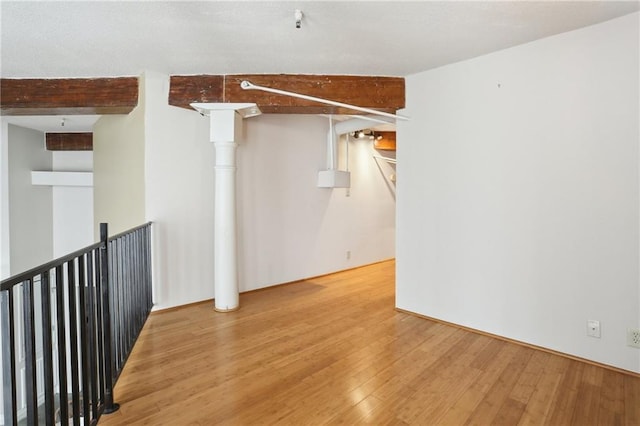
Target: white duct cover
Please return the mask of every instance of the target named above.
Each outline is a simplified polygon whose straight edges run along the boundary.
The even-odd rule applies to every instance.
[[[333,120],[330,121],[330,128],[327,137],[327,170],[319,171],[317,186],[323,188],[350,188],[350,172],[346,171],[338,170],[338,153],[337,142],[340,136],[349,133],[371,127],[371,122],[387,122],[391,123],[395,120],[373,115],[369,115],[362,118],[355,118],[343,121],[333,124]]]

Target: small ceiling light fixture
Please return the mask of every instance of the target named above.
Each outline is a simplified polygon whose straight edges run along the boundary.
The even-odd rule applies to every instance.
[[[356,139],[363,139],[366,137],[372,140],[374,139],[376,140],[380,140],[384,137],[378,133],[374,132],[376,131],[371,130],[363,129],[365,130],[360,130],[352,132],[351,136]]]
[[[300,29],[303,16],[303,12],[301,10],[297,9],[296,9],[294,13],[295,21],[295,25],[296,29]]]

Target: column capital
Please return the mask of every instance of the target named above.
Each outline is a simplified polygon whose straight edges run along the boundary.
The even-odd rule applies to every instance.
[[[243,118],[253,117],[262,114],[256,104],[250,103],[192,103],[191,106],[203,115],[210,117],[210,141],[215,143],[224,142],[233,142],[241,138],[241,124]]]
[[[219,111],[227,111],[232,110],[238,113],[243,118],[248,118],[260,115],[262,113],[256,103],[191,103],[190,106],[203,115],[210,116],[212,112]]]

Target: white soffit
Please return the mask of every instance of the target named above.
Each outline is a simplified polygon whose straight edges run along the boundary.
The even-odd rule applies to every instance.
[[[98,115],[70,115],[60,116],[47,115],[43,116],[2,116],[1,120],[17,126],[29,128],[43,132],[60,133],[92,132],[93,126],[99,117]],[[64,127],[62,124],[64,119]]]
[[[57,186],[66,186],[89,187],[93,186],[93,172],[79,172],[57,171],[31,171],[32,185]]]

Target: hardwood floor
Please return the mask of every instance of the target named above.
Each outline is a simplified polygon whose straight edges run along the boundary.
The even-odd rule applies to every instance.
[[[122,405],[117,413],[101,416],[100,425],[148,424],[153,425],[260,425],[372,424],[453,425],[471,424],[522,425],[640,425],[640,378],[624,374],[394,311],[394,262],[390,261],[315,279],[241,295],[241,310],[222,314],[214,312],[212,302],[151,315],[115,388],[115,400]]]

